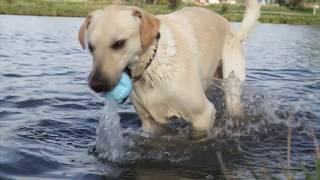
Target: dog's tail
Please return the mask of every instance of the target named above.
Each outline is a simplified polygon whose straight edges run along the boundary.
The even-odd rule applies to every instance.
[[[260,3],[257,2],[257,0],[246,0],[246,8],[244,17],[239,31],[234,31],[227,36],[225,42],[223,50],[222,65],[222,75],[223,79],[228,78],[231,72],[242,81],[245,79],[245,61],[244,56],[242,50],[242,43],[247,37],[250,32],[254,27],[260,15]]]
[[[258,2],[258,0],[246,0],[246,5],[245,11],[244,18],[241,24],[240,30],[238,32],[238,37],[241,42],[245,40],[249,34],[256,24],[259,17],[260,17],[260,13],[261,3]]]

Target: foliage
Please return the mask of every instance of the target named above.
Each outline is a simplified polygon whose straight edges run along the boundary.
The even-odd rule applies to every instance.
[[[221,7],[221,13],[223,14],[227,12],[229,8],[229,4],[225,3],[223,3]]]
[[[103,0],[93,1],[93,0],[85,2],[48,1],[44,0],[0,0],[0,14],[34,15],[59,16],[86,16],[89,12],[103,7],[111,3],[111,0],[101,1]],[[312,16],[312,8],[291,9],[284,6],[276,6],[268,5],[262,7],[262,15],[259,21],[265,23],[272,23],[295,24],[320,24],[320,15]],[[244,6],[240,4],[231,5],[216,4],[205,7],[220,14],[221,14],[230,21],[242,21],[244,10]],[[178,8],[182,0],[177,1],[174,7],[169,8],[167,3],[163,3],[169,0],[158,0],[156,5],[147,3],[145,4],[140,0],[130,0],[123,2],[126,4],[139,6],[154,14],[164,14],[172,12],[176,8]]]
[[[168,0],[168,8],[173,10],[178,8],[181,4],[181,0]]]
[[[6,0],[8,4],[11,4],[15,2],[17,0]]]
[[[289,0],[289,5],[287,5],[291,8],[302,8],[304,6],[304,2],[306,1],[303,0],[291,0],[290,2]]]

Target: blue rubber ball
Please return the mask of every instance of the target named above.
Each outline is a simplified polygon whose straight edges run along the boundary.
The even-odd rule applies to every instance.
[[[110,91],[105,94],[106,97],[110,97],[110,96],[119,103],[121,103],[129,96],[132,89],[132,82],[130,78],[126,73],[122,73],[121,78],[116,86]]]

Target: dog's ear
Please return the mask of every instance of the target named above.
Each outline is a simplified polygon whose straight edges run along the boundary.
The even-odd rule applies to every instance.
[[[81,26],[79,30],[78,37],[80,43],[83,49],[85,49],[86,45],[85,47],[85,35],[89,25],[90,25],[91,18],[91,14],[90,16],[89,14]]]
[[[160,25],[160,20],[153,15],[150,14],[142,10],[138,9],[134,9],[133,14],[135,16],[139,18],[140,18],[141,22],[140,27],[140,36],[142,48],[145,49],[149,47],[159,31]]]

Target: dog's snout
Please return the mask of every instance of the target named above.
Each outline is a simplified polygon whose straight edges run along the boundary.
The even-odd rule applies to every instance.
[[[111,88],[108,78],[104,77],[100,74],[99,73],[95,73],[95,74],[89,76],[89,84],[90,88],[96,92],[98,92],[109,91]]]

